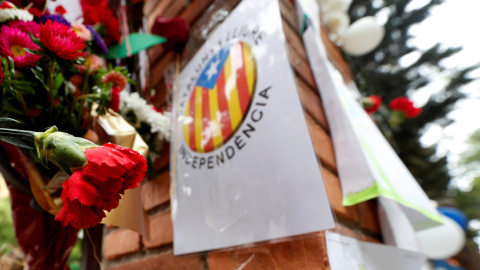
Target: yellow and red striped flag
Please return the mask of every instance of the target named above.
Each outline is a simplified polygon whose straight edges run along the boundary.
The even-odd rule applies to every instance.
[[[226,143],[240,126],[248,112],[255,90],[257,73],[255,59],[251,51],[251,46],[245,42],[237,41],[226,46],[216,53],[210,60],[200,75],[190,95],[188,102],[185,107],[183,122],[183,133],[186,144],[194,151],[200,153],[207,153],[219,148]]]

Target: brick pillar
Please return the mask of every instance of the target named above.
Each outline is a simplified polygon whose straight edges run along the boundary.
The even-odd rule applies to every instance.
[[[324,236],[324,232],[312,233],[301,237],[278,243],[267,243],[254,247],[197,255],[173,256],[172,249],[173,236],[169,200],[169,153],[167,145],[162,151],[160,159],[155,162],[154,168],[159,174],[142,185],[142,195],[144,208],[148,211],[152,236],[149,242],[134,232],[122,229],[107,229],[104,239],[103,252],[103,262],[107,269],[193,269],[212,270],[237,269],[243,265],[245,269],[330,269],[327,256]],[[347,207],[342,205],[342,197],[332,142],[327,121],[325,117],[321,101],[307,58],[304,46],[297,32],[294,4],[289,0],[279,0],[290,61],[295,72],[295,77],[300,98],[305,110],[305,116],[314,145],[315,153],[320,161],[319,166],[323,176],[329,200],[337,220],[337,232],[365,241],[380,242],[380,230],[376,210],[376,201],[370,201]],[[212,13],[221,6],[226,9],[232,10],[239,0],[216,1],[212,9],[208,9],[213,0],[193,0],[186,6],[186,1],[164,0],[149,0],[145,5],[144,11],[150,28],[156,16],[171,17],[178,15],[184,17],[192,26],[190,45],[191,52],[200,47],[203,41],[196,30],[201,25],[207,23]],[[166,104],[167,94],[162,71],[175,59],[173,53],[165,53],[160,45],[148,50],[152,75],[149,80],[150,86],[156,90],[153,102],[158,108]],[[322,37],[325,43],[330,60],[341,72],[346,81],[351,81],[352,77],[348,65],[343,59],[337,47],[328,40],[326,29],[322,29]]]

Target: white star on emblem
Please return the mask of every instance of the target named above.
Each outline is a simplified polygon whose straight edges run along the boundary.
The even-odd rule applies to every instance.
[[[217,74],[217,69],[220,61],[218,60],[211,62],[209,69],[206,71],[207,79],[208,80],[210,80],[213,75]]]

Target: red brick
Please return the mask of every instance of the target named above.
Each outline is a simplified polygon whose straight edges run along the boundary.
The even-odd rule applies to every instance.
[[[184,0],[183,1],[179,0],[175,1],[165,10],[164,16],[167,18],[172,18],[179,15],[181,11],[185,8],[188,3],[188,1]]]
[[[148,211],[160,205],[169,201],[170,199],[170,171],[166,171],[150,181],[144,183],[142,187],[142,197],[144,209]]]
[[[337,46],[331,41],[329,37],[329,33],[325,25],[321,24],[321,30],[320,32],[322,40],[325,46],[327,52],[328,58],[332,63],[335,67],[335,68],[339,70],[343,78],[346,83],[353,81],[353,76],[349,64],[344,60],[341,52],[338,46]]]
[[[337,222],[336,224],[336,228],[333,230],[328,230],[330,231],[341,235],[350,237],[358,239],[357,237],[359,236],[356,232],[349,228]]]
[[[140,235],[133,231],[126,229],[120,228],[107,235],[104,239],[103,246],[103,255],[105,259],[109,260],[128,254],[137,252],[141,250],[140,239]]]
[[[297,269],[316,270],[327,269],[328,261],[324,241],[323,233],[316,233],[303,236],[304,238],[272,244],[261,245],[256,247],[240,249],[230,251],[214,253],[209,253],[208,258],[209,270],[238,269],[248,270],[256,269],[269,270],[267,269],[278,270]]]
[[[303,79],[307,84],[309,87],[313,89],[317,89],[316,83],[314,79],[313,74],[311,70],[308,62],[306,59],[302,58],[294,47],[287,40],[287,47],[288,55],[290,62],[291,65],[294,69],[297,75]]]
[[[152,10],[144,10],[145,13],[148,14],[147,18],[147,22],[149,33],[157,16],[161,16],[164,17],[164,14],[166,10],[171,4],[175,2],[175,0],[161,0],[157,5],[153,6],[151,6]]]
[[[328,122],[325,116],[322,103],[318,94],[318,92],[316,93],[311,89],[300,79],[296,76],[296,83],[298,90],[299,96],[302,104],[307,112],[324,130],[328,131],[329,129]]]
[[[158,108],[165,104],[167,101],[167,87],[164,79],[155,87],[155,94],[153,100],[153,105]]]
[[[195,0],[190,3],[182,13],[180,16],[182,17],[190,24],[198,18],[213,2],[213,0]]]
[[[160,0],[148,0],[150,1],[145,1],[145,3],[143,7],[143,14],[148,17],[149,15],[159,3]]]
[[[361,219],[360,222],[360,228],[365,229],[369,231],[377,234],[381,234],[381,230],[378,219],[377,205],[375,200],[370,200],[357,204],[357,205]]]
[[[322,176],[326,187],[326,189],[330,204],[333,208],[337,217],[349,220],[355,222],[359,222],[360,218],[358,211],[357,206],[343,206],[342,201],[342,195],[341,188],[338,177],[333,174],[325,168],[321,167]]]
[[[147,53],[149,58],[149,62],[152,66],[153,65],[159,61],[161,56],[164,52],[164,49],[162,45],[160,44],[158,44],[151,47],[147,50]],[[155,74],[151,74],[151,76],[155,76]]]
[[[160,157],[155,160],[154,165],[154,171],[157,172],[166,168],[167,165],[168,167],[170,160],[170,144],[165,142],[160,151]]]
[[[323,165],[328,168],[334,171],[337,171],[334,150],[332,142],[328,134],[314,121],[310,115],[305,114],[307,124],[313,144],[314,149],[316,154],[320,159]]]
[[[279,2],[281,14],[283,19],[287,21],[292,28],[296,30],[298,29],[298,26],[296,16],[295,9],[294,5],[290,2],[289,1],[281,0]]]
[[[292,29],[290,25],[284,20],[282,20],[283,29],[287,40],[287,42],[291,44],[293,49],[296,50],[297,54],[303,59],[308,61],[308,58],[302,41],[297,33],[297,29]]]
[[[151,67],[151,71],[153,75],[153,78],[151,83],[152,87],[158,87],[159,85],[162,81],[164,77],[164,72],[166,68],[169,64],[176,64],[174,63],[175,57],[175,52],[171,51],[167,53]]]
[[[202,270],[200,256],[189,255],[187,256],[174,256],[172,252],[164,254],[157,255],[150,257],[144,258],[140,260],[127,262],[125,263],[108,268],[108,269],[113,270],[132,270],[130,269],[153,270],[161,269],[164,270]]]
[[[150,239],[148,240],[144,237],[142,238],[142,242],[145,247],[148,248],[158,247],[164,245],[169,244],[173,242],[173,229],[171,217],[171,211],[167,211],[154,216],[150,217]]]

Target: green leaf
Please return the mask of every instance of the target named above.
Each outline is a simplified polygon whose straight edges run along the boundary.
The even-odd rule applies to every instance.
[[[0,124],[7,123],[20,123],[16,120],[11,118],[4,117],[0,117]]]
[[[33,43],[34,43],[41,48],[44,48],[45,46],[38,38],[31,33],[29,32],[28,34]]]
[[[55,77],[54,82],[54,88],[52,94],[53,97],[57,96],[58,90],[65,80],[61,72]]]
[[[31,54],[38,55],[45,55],[42,51],[36,50],[25,48],[23,48],[25,51]]]
[[[11,72],[14,73],[15,73],[15,65],[13,60],[14,59],[9,56],[8,58],[10,69]]]
[[[14,89],[20,92],[28,94],[34,94],[35,92],[35,91],[31,86],[30,82],[25,81],[13,80],[12,81],[12,85]]]
[[[33,149],[32,147],[22,142],[21,141],[14,138],[2,136],[0,136],[0,140],[11,144],[16,146],[28,149]]]

